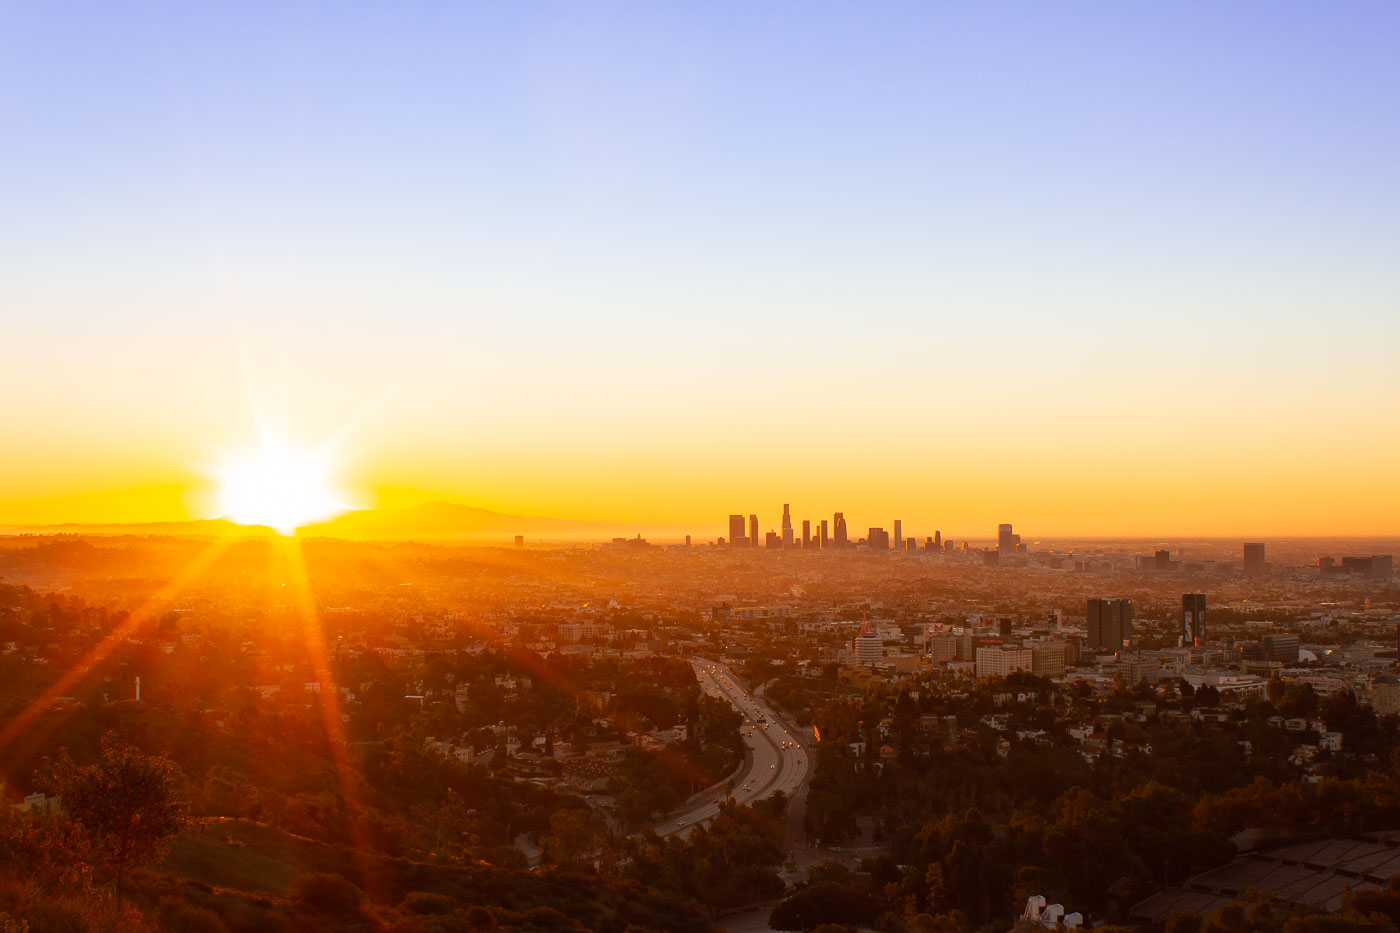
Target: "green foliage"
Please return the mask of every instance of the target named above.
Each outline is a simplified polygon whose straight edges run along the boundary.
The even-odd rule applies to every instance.
[[[778,896],[785,887],[773,870],[782,860],[782,821],[766,809],[723,803],[719,814],[706,825],[697,827],[685,836],[649,837],[634,847],[627,874],[641,884],[663,890],[678,891],[713,909],[737,906]]]
[[[177,832],[185,825],[188,806],[180,791],[180,770],[167,759],[141,754],[137,748],[121,743],[113,732],[103,737],[100,756],[94,764],[84,767],[76,765],[65,751],[49,767],[44,783],[51,794],[61,796],[65,810],[80,825],[95,854],[113,866],[116,891],[120,897],[123,879],[128,867],[148,861],[163,853]]]
[[[365,893],[341,875],[328,873],[311,873],[302,876],[293,883],[289,892],[294,902],[300,907],[312,913],[332,917],[349,917],[363,914],[366,903]]]
[[[835,924],[860,925],[873,923],[877,914],[877,906],[873,898],[867,893],[833,881],[820,881],[802,886],[774,908],[769,917],[769,925],[780,930],[814,930],[823,925]]]
[[[159,913],[160,930],[170,933],[228,933],[228,928],[220,916],[211,910],[197,907],[175,901],[167,901],[161,905]]]

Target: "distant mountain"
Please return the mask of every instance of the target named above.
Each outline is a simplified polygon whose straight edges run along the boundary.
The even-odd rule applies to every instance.
[[[328,521],[306,526],[300,531],[303,535],[332,537],[359,540],[428,540],[509,539],[518,534],[531,538],[547,538],[553,540],[595,540],[620,536],[630,537],[645,529],[613,522],[597,522],[541,517],[517,516],[461,504],[440,501],[396,509],[373,509],[350,512]]]
[[[467,505],[440,501],[401,508],[356,510],[326,521],[306,525],[299,531],[302,536],[363,540],[476,541],[511,541],[515,535],[524,535],[527,540],[576,541],[597,541],[620,537],[657,535],[663,538],[676,538],[686,534],[684,529],[654,524],[630,524],[510,515]],[[72,523],[53,525],[0,527],[0,534],[159,535],[187,537],[262,536],[276,534],[268,527],[244,525],[221,519],[175,522],[133,523]]]
[[[68,523],[41,525],[0,525],[0,534],[39,534],[46,535],[65,534],[99,536],[114,536],[129,535],[140,536],[221,537],[229,535],[258,536],[274,534],[273,530],[265,526],[245,525],[220,518],[218,519],[160,522],[114,523]]]

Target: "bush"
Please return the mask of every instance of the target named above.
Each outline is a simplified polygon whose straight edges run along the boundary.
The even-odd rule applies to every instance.
[[[228,928],[219,915],[211,910],[192,906],[173,900],[168,900],[162,903],[159,913],[160,929],[172,933],[228,933]]]
[[[454,903],[451,898],[440,894],[421,891],[414,891],[407,894],[400,904],[400,910],[407,913],[419,915],[446,915],[452,913],[454,909]]]
[[[348,917],[362,915],[365,909],[366,897],[360,889],[341,875],[325,873],[310,873],[300,877],[291,884],[290,893],[294,901],[305,910],[330,917]]]

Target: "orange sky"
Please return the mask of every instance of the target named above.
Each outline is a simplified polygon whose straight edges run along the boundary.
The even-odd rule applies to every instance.
[[[758,513],[766,531],[788,501],[800,519],[843,510],[856,530],[902,518],[909,532],[983,536],[1007,520],[1030,536],[1399,534],[1400,348],[1400,143],[1393,112],[1395,9],[1270,8],[1266,37],[1252,12],[1167,5],[1001,10],[998,5],[820,6],[795,19],[759,5],[595,9],[590,5],[448,5],[385,25],[380,11],[339,9],[332,20],[271,7],[65,14],[61,5],[29,4],[10,12],[0,62],[6,171],[0,174],[0,524],[158,520],[220,514],[210,477],[273,424],[302,446],[335,439],[345,497],[365,504],[446,499],[519,514],[677,524],[717,537],[729,512]]]

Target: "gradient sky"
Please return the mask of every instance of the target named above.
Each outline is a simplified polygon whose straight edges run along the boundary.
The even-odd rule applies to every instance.
[[[371,503],[446,498],[515,513],[693,523],[698,536],[722,535],[725,513],[758,511],[768,528],[784,500],[802,517],[843,509],[857,529],[902,517],[909,531],[986,535],[1001,520],[1029,534],[1380,534],[1400,531],[1400,55],[1400,4],[1378,3],[199,3],[0,3],[0,522],[167,519],[205,512],[209,465],[253,442],[257,412],[308,443],[343,437],[344,482]]]

